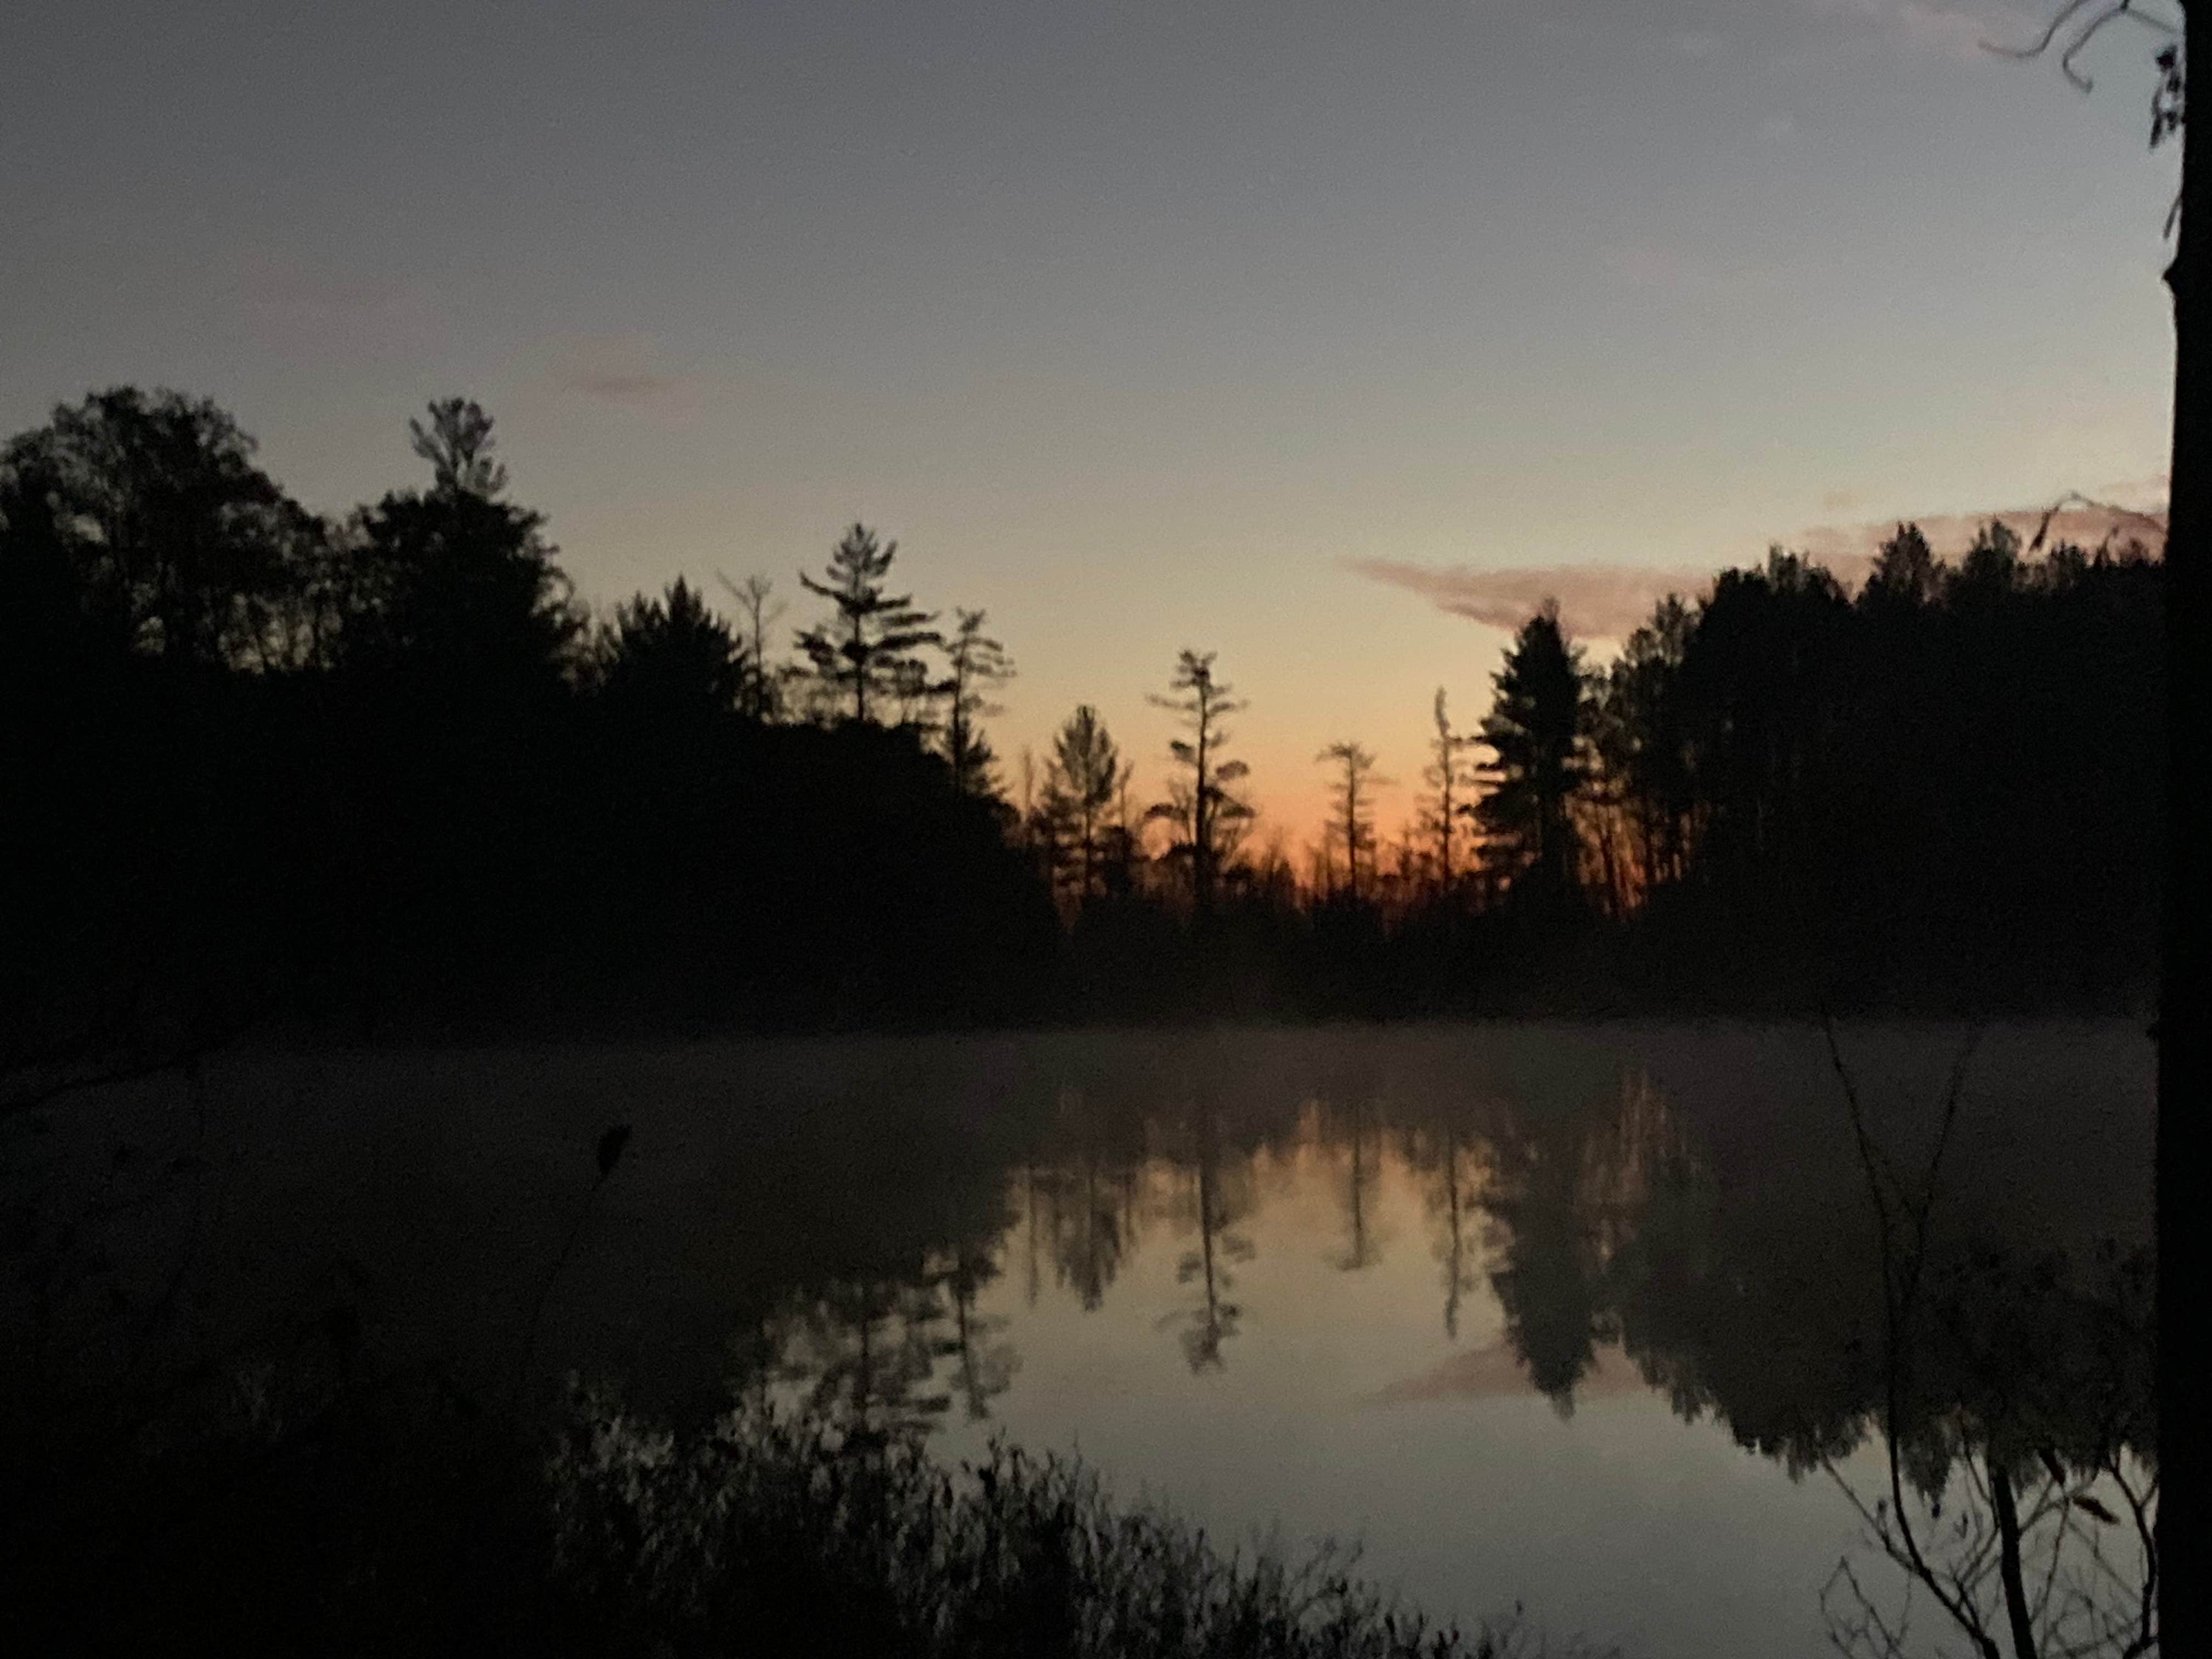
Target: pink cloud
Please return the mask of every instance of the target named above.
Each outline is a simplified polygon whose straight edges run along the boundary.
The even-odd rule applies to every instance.
[[[1516,629],[1546,599],[1556,599],[1567,632],[1584,640],[1620,641],[1648,619],[1656,605],[1670,592],[1692,600],[1708,590],[1718,569],[1756,561],[1721,559],[1705,568],[1577,563],[1486,568],[1471,566],[1437,567],[1380,559],[1347,561],[1346,568],[1419,596],[1445,611],[1507,631]],[[2007,524],[2027,544],[2050,516],[2045,546],[2067,541],[2093,549],[2108,539],[2117,544],[2136,537],[2154,545],[2160,538],[2162,482],[2116,488],[2117,502],[2072,504],[2054,514],[2048,507],[1978,514],[1923,516],[1914,520],[1939,557],[1954,562],[1970,547],[1981,526],[1994,519]],[[1811,527],[1782,544],[1826,567],[1848,590],[1863,582],[1881,544],[1895,532],[1899,520]]]
[[[1995,519],[2014,531],[2025,544],[2033,540],[2049,519],[2044,545],[2069,543],[2094,549],[2108,539],[2117,545],[2134,538],[2155,544],[2163,535],[2162,487],[2160,504],[2142,507],[2124,499],[2111,503],[2077,502],[2055,512],[2049,507],[2002,510],[1989,513],[1923,516],[1906,520],[1917,524],[1939,557],[1954,561],[1967,551],[1983,526]],[[1882,520],[1854,525],[1819,526],[1803,532],[1787,544],[1817,559],[1843,577],[1848,571],[1862,577],[1881,544],[1894,533],[1898,520]]]
[[[606,404],[632,410],[688,410],[697,387],[689,376],[671,372],[660,366],[660,352],[650,336],[630,333],[584,337],[570,342],[556,360],[555,381],[560,390]]]
[[[222,271],[257,325],[274,337],[323,349],[335,343],[361,347],[392,346],[404,342],[418,342],[438,326],[441,308],[435,294],[418,283],[319,268],[278,252],[255,250],[226,260]]]
[[[1645,621],[1660,599],[1672,591],[1690,598],[1711,580],[1711,570],[1595,564],[1565,564],[1483,570],[1464,566],[1441,568],[1388,560],[1358,560],[1346,565],[1356,573],[1419,595],[1447,612],[1508,631],[1518,629],[1546,599],[1558,600],[1564,626],[1576,637],[1619,639]]]

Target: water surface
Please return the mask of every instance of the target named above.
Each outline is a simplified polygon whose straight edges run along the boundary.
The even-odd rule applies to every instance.
[[[2086,1331],[2113,1267],[2148,1237],[2151,1048],[2133,1027],[2025,1025],[1972,1034],[1944,1026],[1850,1028],[1838,1039],[1869,1139],[1863,1147],[1826,1039],[1819,1030],[1615,1025],[1239,1031],[253,1058],[210,1080],[223,1194],[203,1278],[210,1318],[345,1275],[416,1351],[492,1383],[513,1364],[548,1267],[581,1216],[579,1246],[549,1292],[529,1370],[622,1378],[631,1401],[672,1418],[703,1418],[748,1389],[921,1433],[953,1458],[1000,1434],[1028,1448],[1081,1450],[1121,1492],[1158,1497],[1226,1537],[1358,1535],[1370,1570],[1435,1614],[1473,1619],[1520,1602],[1540,1625],[1654,1656],[1812,1654],[1826,1649],[1820,1590],[1844,1557],[1889,1588],[1836,1477],[1877,1492],[1891,1317],[1869,1165],[1936,1179],[1919,1245],[1943,1289],[1913,1381],[1914,1435],[1931,1445],[1988,1402],[1987,1382],[1944,1334],[2022,1320],[2033,1365],[2106,1362]],[[593,1200],[591,1141],[609,1121],[635,1126],[631,1155]],[[1939,1161],[1934,1153],[1956,1070],[1956,1112]]]

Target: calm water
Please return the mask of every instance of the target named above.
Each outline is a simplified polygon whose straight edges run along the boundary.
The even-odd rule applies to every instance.
[[[210,1236],[204,1305],[245,1307],[345,1275],[422,1352],[490,1377],[511,1364],[530,1300],[591,1187],[592,1135],[613,1121],[635,1125],[633,1152],[599,1197],[544,1315],[538,1368],[623,1377],[632,1401],[672,1417],[701,1417],[753,1388],[874,1422],[917,1425],[954,1457],[999,1434],[1032,1448],[1079,1449],[1121,1492],[1159,1497],[1225,1537],[1359,1535],[1369,1569],[1434,1613],[1473,1618],[1521,1602],[1540,1625],[1654,1656],[1823,1652],[1822,1584],[1847,1554],[1870,1585],[1899,1589],[1822,1462],[1871,1496],[1880,1483],[1885,1305],[1875,1209],[1842,1090],[1818,1030],[1620,1026],[1374,1030],[338,1056],[241,1062],[210,1084],[220,1210]],[[1969,1056],[1926,1227],[1936,1335],[1996,1321],[2027,1366],[2119,1364],[2067,1309],[2100,1308],[2097,1266],[2148,1239],[2151,1048],[2131,1026],[1993,1029]],[[1923,1170],[1966,1032],[1931,1025],[1840,1034],[1880,1161]],[[1948,1349],[1918,1369],[1926,1432],[1987,1404]]]

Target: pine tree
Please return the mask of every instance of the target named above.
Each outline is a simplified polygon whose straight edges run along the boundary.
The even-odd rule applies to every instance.
[[[988,699],[991,689],[1012,678],[1016,670],[1002,643],[983,633],[988,613],[980,610],[956,610],[957,627],[944,647],[949,659],[949,673],[932,689],[945,703],[945,753],[957,790],[978,797],[995,794],[997,758],[978,722],[1005,711]]]
[[[1678,596],[1670,595],[1657,606],[1650,621],[1633,631],[1606,675],[1592,712],[1592,741],[1598,772],[1592,784],[1603,823],[1599,832],[1624,842],[1616,901],[1625,908],[1640,901],[1656,886],[1680,880],[1686,872],[1695,806],[1688,759],[1689,738],[1679,706],[1681,668],[1695,618]]]
[[[1083,704],[1075,710],[1055,736],[1038,812],[1048,821],[1038,840],[1053,848],[1054,884],[1080,905],[1104,890],[1110,864],[1119,849],[1113,846],[1119,827],[1114,814],[1133,769],[1121,758],[1117,744],[1093,708]]]
[[[1863,605],[1881,606],[1890,604],[1922,608],[1934,602],[1941,594],[1943,570],[1917,525],[1900,525],[1893,535],[1881,545],[1860,599]]]
[[[574,670],[586,622],[543,532],[544,515],[499,498],[507,483],[506,468],[491,460],[493,419],[472,401],[453,398],[429,405],[431,424],[410,421],[410,445],[434,470],[430,490],[392,492],[359,514],[351,527],[362,612],[349,629],[347,654],[389,665],[407,664],[453,682],[550,689]]]
[[[849,697],[849,719],[864,723],[871,720],[871,708],[911,691],[926,676],[916,649],[942,642],[932,626],[935,616],[915,609],[910,595],[888,595],[884,583],[898,548],[896,541],[882,542],[862,524],[855,522],[833,551],[822,582],[800,573],[800,583],[810,592],[831,601],[835,611],[823,623],[799,634],[798,643],[811,662],[817,678],[840,704]]]
[[[680,576],[658,599],[639,595],[620,605],[600,641],[601,682],[606,696],[617,704],[672,716],[724,715],[738,709],[752,676],[745,649],[729,624],[704,604],[703,596]]]
[[[1493,708],[1480,726],[1481,740],[1495,756],[1482,775],[1489,787],[1477,805],[1477,818],[1486,836],[1486,860],[1509,882],[1532,884],[1555,896],[1575,884],[1577,859],[1571,808],[1588,776],[1587,744],[1588,700],[1580,650],[1571,646],[1560,626],[1556,603],[1548,600],[1518,632],[1500,671],[1493,678]]]

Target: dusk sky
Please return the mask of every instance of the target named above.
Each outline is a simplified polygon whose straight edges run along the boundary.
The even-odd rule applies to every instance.
[[[11,1],[0,34],[0,433],[110,383],[163,384],[214,397],[263,440],[262,460],[303,501],[329,513],[424,477],[404,427],[432,396],[471,395],[495,413],[516,498],[543,509],[581,593],[598,605],[675,577],[768,573],[808,622],[796,582],[857,516],[901,543],[901,582],[929,606],[984,605],[1022,670],[993,732],[1010,767],[1079,701],[1097,703],[1153,789],[1170,723],[1146,702],[1185,644],[1209,649],[1253,707],[1237,726],[1263,819],[1299,850],[1319,813],[1321,744],[1357,737],[1382,755],[1388,828],[1410,806],[1434,689],[1479,719],[1504,634],[1424,598],[1419,573],[1452,570],[1462,599],[1496,571],[1593,565],[1640,605],[1652,581],[1612,568],[1694,573],[1897,518],[2034,507],[2073,489],[2154,505],[2166,464],[2171,333],[2160,273],[2175,159],[2148,153],[2150,35],[2118,29],[2088,58],[2095,94],[1978,46],[2033,38],[2042,8],[1898,0],[1223,0],[1218,3],[680,3],[274,4]]]

